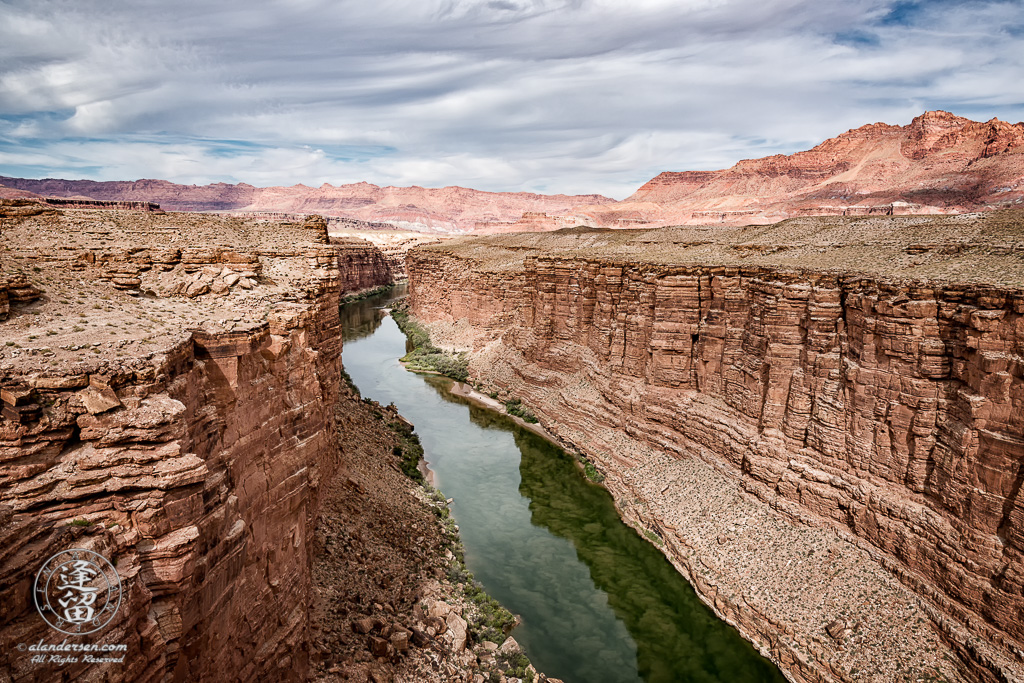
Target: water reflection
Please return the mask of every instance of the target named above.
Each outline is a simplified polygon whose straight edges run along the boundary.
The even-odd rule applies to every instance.
[[[586,479],[568,453],[505,417],[447,392],[451,380],[434,377],[426,379],[445,401],[469,405],[470,421],[481,428],[511,431],[521,456],[519,493],[529,501],[530,522],[572,542],[577,558],[587,566],[594,586],[607,595],[607,603],[628,631],[636,646],[635,659],[628,663],[648,683],[741,681],[781,683],[785,680],[773,664],[761,657],[733,628],[716,617],[699,599],[693,589],[660,552],[619,519],[609,492]],[[570,612],[553,623],[540,624],[544,637],[560,640],[566,647],[591,652],[602,649],[602,643],[588,642],[592,636],[584,629],[565,629],[566,623],[577,623]],[[533,582],[560,586],[559,567],[535,563],[522,569]],[[620,680],[591,672],[601,680]]]
[[[567,453],[530,432],[518,428],[515,438],[522,456],[520,493],[530,499],[531,521],[574,543],[579,559],[588,565],[595,586],[608,594],[609,603],[637,643],[637,667],[645,682],[689,681],[785,681],[774,665],[760,657],[733,629],[715,616],[698,598],[695,592],[660,552],[619,519],[608,491],[586,480]]]
[[[402,283],[383,293],[372,296],[365,299],[341,306],[339,311],[343,337],[343,341],[354,341],[368,337],[375,333],[386,314],[381,308],[402,297],[407,293],[407,283]]]
[[[524,619],[514,635],[540,670],[571,683],[784,681],[776,668],[709,611],[662,555],[619,519],[608,492],[586,480],[568,454],[506,418],[449,393],[450,380],[436,376],[421,376],[405,371],[397,361],[406,342],[393,320],[381,320],[378,308],[394,298],[384,295],[346,306],[363,311],[346,313],[345,366],[364,395],[384,403],[394,402],[415,425],[443,493],[455,499],[452,508],[465,545],[467,565],[492,595]]]

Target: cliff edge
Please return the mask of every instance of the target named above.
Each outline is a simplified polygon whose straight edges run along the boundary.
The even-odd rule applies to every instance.
[[[682,224],[765,224],[804,215],[834,216],[951,214],[1015,206],[1024,200],[1024,123],[1011,124],[995,118],[981,123],[943,111],[927,111],[904,126],[877,123],[866,125],[829,139],[806,151],[741,161],[728,169],[712,171],[663,172],[642,186],[626,200],[612,205],[575,208],[576,213],[589,218],[591,224],[631,227]]]
[[[1004,211],[953,217],[801,218],[770,226],[619,231],[574,228],[546,234],[466,238],[410,250],[408,264],[413,313],[429,325],[436,343],[472,352],[471,379],[486,388],[519,396],[547,429],[586,455],[603,473],[625,519],[661,538],[665,552],[706,601],[797,681],[884,680],[1021,680],[1024,672],[1024,220],[1020,212]]]
[[[15,201],[0,206],[0,401],[0,680],[40,681],[62,676],[84,680],[305,680],[310,672],[313,532],[322,488],[341,467],[335,410],[341,384],[339,296],[389,283],[391,275],[381,253],[361,240],[329,244],[323,220],[281,225],[219,217],[118,211],[66,211]],[[86,549],[109,559],[120,578],[117,608],[96,642],[124,646],[119,663],[33,661],[25,645],[89,642],[49,627],[35,607],[35,577],[48,558],[69,548]]]

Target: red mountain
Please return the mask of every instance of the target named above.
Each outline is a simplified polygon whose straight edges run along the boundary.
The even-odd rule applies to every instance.
[[[491,193],[464,188],[380,187],[366,183],[314,188],[302,185],[260,188],[245,184],[180,185],[160,180],[105,182],[0,178],[1,186],[48,196],[158,202],[164,210],[306,213],[348,217],[371,222],[388,222],[415,229],[488,232],[539,231],[580,224],[624,227],[716,223],[768,223],[799,215],[929,214],[984,210],[1024,202],[1024,123],[1011,124],[995,119],[981,123],[941,111],[926,112],[904,127],[877,122],[844,133],[807,151],[743,161],[724,171],[663,172],[621,203],[599,195],[543,195],[528,193]]]
[[[299,213],[347,217],[372,222],[388,222],[411,228],[444,231],[467,231],[491,224],[506,225],[531,212],[551,214],[563,213],[580,204],[599,205],[615,201],[600,195],[544,195],[529,193],[492,193],[454,186],[437,189],[417,187],[379,187],[365,182],[338,186],[325,184],[318,188],[302,185],[260,188],[245,184],[180,185],[161,180],[115,181],[103,182],[83,180],[30,180],[0,176],[0,186],[52,197],[82,196],[100,200],[157,202],[166,211],[209,211]]]
[[[995,119],[980,123],[942,111],[926,112],[904,127],[877,123],[851,130],[804,152],[741,161],[731,168],[717,171],[664,172],[650,181],[625,200],[609,206],[577,207],[576,211],[603,225],[730,223],[767,223],[798,215],[949,213],[995,208],[1024,201],[1024,123],[1011,124]]]

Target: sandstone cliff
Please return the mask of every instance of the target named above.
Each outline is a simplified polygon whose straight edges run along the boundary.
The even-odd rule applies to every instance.
[[[372,244],[381,251],[395,280],[401,280],[406,279],[406,254],[412,247],[423,244],[436,243],[449,238],[450,236],[404,231],[384,230],[351,229],[339,230],[329,225],[330,234],[332,238],[337,237],[342,240],[360,239]]]
[[[1024,123],[1012,124],[995,119],[979,123],[944,111],[928,111],[905,126],[876,123],[845,132],[806,151],[741,161],[727,170],[663,172],[621,203],[599,195],[541,195],[529,193],[491,193],[464,188],[380,187],[366,183],[314,188],[305,186],[259,188],[245,184],[180,185],[160,180],[104,182],[49,179],[38,180],[0,177],[3,192],[26,192],[55,197],[90,197],[97,200],[156,202],[168,210],[240,212],[262,214],[312,213],[386,223],[400,228],[441,232],[473,232],[481,234],[546,231],[579,225],[631,228],[662,225],[765,224],[803,215],[865,216],[947,214],[1012,206],[1024,202]]]
[[[800,215],[896,215],[950,213],[1009,206],[1024,201],[1024,123],[1011,124],[995,119],[981,123],[941,111],[926,112],[904,127],[878,123],[851,130],[803,152],[741,161],[731,168],[718,171],[665,172],[648,182],[623,202],[608,206],[576,207],[575,213],[589,217],[591,224],[631,227],[646,224],[762,224]]]
[[[45,197],[40,200],[50,206],[73,209],[97,209],[120,210],[130,210],[163,213],[157,203],[144,201],[112,201],[85,199]]]
[[[334,413],[341,378],[338,296],[387,283],[391,275],[380,253],[362,241],[328,246],[324,222],[272,226],[235,219],[114,211],[9,211],[0,216],[5,251],[0,252],[0,277],[10,308],[0,353],[0,680],[41,681],[63,676],[85,680],[304,680],[310,669],[311,554],[320,487],[340,468]],[[32,582],[47,557],[70,546],[95,550],[114,562],[123,584],[121,606],[100,642],[127,644],[124,664],[36,665],[17,644],[60,642],[63,636],[45,625],[33,605]]]
[[[463,239],[410,251],[408,264],[413,310],[443,344],[474,351],[471,369],[477,382],[522,397],[547,428],[598,463],[627,520],[661,536],[667,553],[709,603],[780,663],[795,681],[855,680],[858,671],[874,680],[909,680],[926,675],[983,680],[1019,680],[1024,673],[1024,243],[1024,216],[1004,213],[952,218],[803,219],[757,229],[569,230],[543,235]]]

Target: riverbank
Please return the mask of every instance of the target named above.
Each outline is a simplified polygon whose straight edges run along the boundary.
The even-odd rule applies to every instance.
[[[467,399],[481,406],[506,416],[519,426],[538,435],[561,448],[566,448],[565,444],[538,423],[531,423],[518,416],[510,414],[504,404],[493,398],[476,390],[472,385],[464,382],[455,381],[449,391],[453,394]]]
[[[455,381],[450,389],[452,394],[462,397],[483,407],[494,411],[507,417],[520,427],[540,436],[555,446],[569,452],[573,453],[577,462],[587,478],[596,483],[602,483],[606,477],[598,470],[591,460],[582,454],[579,448],[567,443],[549,431],[534,418],[530,421],[508,411],[507,404],[481,392],[468,383]]]
[[[421,683],[501,681],[507,683],[551,680],[536,673],[513,639],[507,639],[501,627],[511,628],[515,617],[492,604],[474,585],[461,559],[462,545],[444,497],[431,487],[420,486],[401,471],[401,456],[394,451],[402,443],[402,432],[393,426],[402,419],[395,408],[363,399],[349,388],[338,403],[339,444],[345,455],[343,467],[322,493],[323,513],[316,528],[313,580],[316,595],[312,628],[315,681],[398,681]]]
[[[383,405],[362,394],[347,372],[336,412],[343,466],[322,492],[324,511],[317,526],[314,565],[315,605],[313,658],[317,681],[403,681],[409,683],[438,683],[442,681],[524,683],[555,681],[537,673],[513,638],[506,637],[517,619],[486,594],[465,567],[463,545],[449,509],[450,501],[430,485],[430,471],[420,459],[418,471],[410,472],[409,455],[422,452],[414,428],[393,405]],[[386,290],[360,300],[361,311],[346,309],[346,344],[368,334],[380,322],[374,302],[388,298]],[[423,472],[428,483],[422,486],[416,475]]]
[[[403,366],[410,370],[425,373],[435,373],[449,377],[457,381],[465,381],[468,376],[468,359],[465,353],[455,353],[437,348],[432,344],[429,333],[409,314],[407,303],[402,299],[396,301],[394,306],[389,309],[389,313],[406,337],[410,348],[400,359]]]

